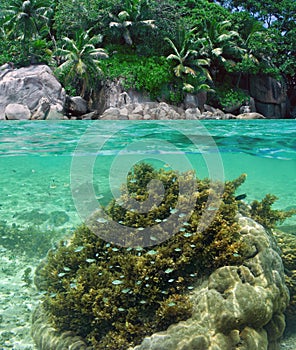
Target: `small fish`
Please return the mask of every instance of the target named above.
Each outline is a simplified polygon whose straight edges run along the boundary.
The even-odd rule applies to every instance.
[[[125,294],[129,292],[130,292],[131,289],[130,288],[126,288],[121,291],[121,292]]]
[[[73,251],[75,252],[79,252],[83,250],[85,248],[83,246],[79,246]]]
[[[158,252],[154,250],[150,250],[146,253],[149,255],[156,255],[157,253]]]
[[[185,233],[183,236],[187,238],[192,236],[192,234],[190,233]]]
[[[123,281],[119,280],[116,280],[112,281],[113,286],[114,285],[118,285],[123,284]]]
[[[247,197],[247,194],[242,194],[237,196],[236,195],[235,200],[238,200],[236,201],[244,199]]]
[[[174,271],[175,270],[171,268],[167,268],[164,272],[167,274],[168,274]]]

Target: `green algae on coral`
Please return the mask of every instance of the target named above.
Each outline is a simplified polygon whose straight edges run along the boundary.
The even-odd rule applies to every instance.
[[[22,227],[18,225],[14,224],[10,225],[4,221],[0,221],[0,244],[14,254],[24,254],[36,258],[41,258],[45,256],[47,252],[52,246],[54,241],[58,239],[59,235],[57,231],[51,230],[45,230],[41,231],[38,227],[32,225],[28,227]]]
[[[123,191],[122,200],[126,201],[127,194],[142,202],[148,198],[147,185],[152,178],[162,181],[165,191],[165,196],[158,206],[154,206],[148,213],[139,213],[128,207],[123,208],[118,201],[113,200],[105,209],[107,214],[116,222],[123,226],[136,228],[153,227],[160,219],[161,223],[171,215],[177,215],[182,221],[183,225],[174,235],[161,231],[162,236],[161,243],[157,245],[150,235],[147,246],[117,246],[111,243],[113,235],[121,235],[118,231],[114,232],[112,224],[103,223],[105,240],[97,236],[85,224],[78,228],[68,244],[61,243],[57,249],[49,252],[46,260],[38,270],[37,286],[46,291],[44,306],[51,316],[51,321],[59,331],[73,331],[77,335],[82,336],[93,349],[124,350],[141,342],[144,337],[165,329],[172,323],[187,319],[191,316],[192,306],[187,296],[200,276],[207,276],[218,267],[239,264],[244,260],[244,247],[239,238],[240,229],[236,219],[239,202],[235,196],[236,189],[245,179],[245,174],[233,181],[226,182],[219,207],[207,209],[215,211],[213,219],[208,225],[200,226],[200,219],[205,209],[208,197],[216,195],[208,180],[196,180],[197,185],[195,195],[196,200],[192,214],[189,218],[184,218],[181,212],[175,211],[178,194],[178,175],[173,171],[156,170],[144,163],[136,166],[128,176],[127,186]],[[216,188],[221,188],[221,184],[215,184]],[[141,243],[147,243],[146,236]],[[188,179],[184,173],[183,179]]]

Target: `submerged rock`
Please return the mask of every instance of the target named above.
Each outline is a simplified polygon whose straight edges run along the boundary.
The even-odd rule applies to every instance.
[[[157,333],[144,339],[141,345],[135,347],[134,350],[151,350],[194,349],[198,350],[215,349],[227,350],[234,348],[240,350],[279,349],[279,341],[285,329],[285,321],[284,312],[289,300],[289,293],[284,281],[284,271],[282,262],[273,239],[263,227],[251,219],[240,216],[239,221],[241,228],[242,241],[246,242],[250,248],[248,257],[242,265],[221,267],[215,271],[192,292],[191,298],[194,308],[192,317],[186,321],[171,326],[164,332]]]
[[[78,334],[91,349],[136,350],[208,349],[276,350],[285,328],[284,312],[289,302],[289,293],[285,283],[284,269],[277,244],[271,232],[252,219],[242,216],[238,209],[238,198],[235,194],[237,188],[246,179],[244,174],[234,181],[226,182],[221,203],[214,202],[217,211],[210,222],[202,222],[202,212],[210,192],[220,193],[222,183],[216,183],[212,189],[208,182],[196,179],[199,191],[194,186],[194,181],[188,172],[178,176],[174,171],[156,170],[150,165],[143,163],[135,166],[128,176],[126,185],[120,200],[129,204],[124,210],[115,199],[105,208],[112,221],[102,217],[100,209],[87,220],[87,226],[83,225],[76,230],[70,241],[49,252],[45,261],[37,268],[35,282],[38,289],[45,292],[42,304],[34,315],[32,331],[33,337],[40,350],[64,348],[63,343],[67,337],[67,347],[75,349]],[[167,191],[160,206],[155,205],[148,214],[135,212],[133,201],[127,201],[132,195],[142,202],[148,198],[147,185],[153,179],[166,184]],[[177,208],[175,194],[183,180],[189,192],[180,197]],[[184,211],[191,195],[194,202],[194,212],[187,219]],[[255,209],[251,216],[263,220],[268,215],[276,214],[267,205],[262,218]],[[148,194],[150,198],[158,198],[159,192],[156,188]],[[84,349],[85,344],[79,343],[79,348]]]
[[[295,234],[291,234],[286,232],[276,231],[275,234],[278,244],[281,249],[281,254],[285,269],[286,284],[289,290],[290,294],[290,302],[285,312],[287,327],[285,331],[286,334],[294,333],[296,328],[296,238]]]
[[[193,306],[193,313],[191,318],[172,325],[165,331],[157,333],[145,338],[141,344],[128,350],[154,350],[191,349],[200,350],[215,349],[228,350],[234,348],[240,350],[279,349],[279,342],[285,328],[285,320],[284,313],[289,301],[289,293],[285,283],[284,270],[277,246],[273,238],[262,226],[249,218],[238,216],[238,222],[241,228],[241,240],[247,244],[249,248],[246,259],[240,266],[226,266],[218,268],[209,277],[198,282],[190,294],[190,299]],[[39,349],[44,350],[53,348],[64,349],[63,345],[79,349],[88,349],[82,338],[76,336],[72,332],[58,333],[48,321],[48,314],[40,305],[33,315],[32,335]]]

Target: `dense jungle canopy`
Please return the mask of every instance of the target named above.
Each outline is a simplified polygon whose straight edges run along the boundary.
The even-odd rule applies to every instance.
[[[240,85],[242,79],[245,75],[266,73],[277,78],[282,77],[287,81],[288,91],[295,89],[296,45],[296,2],[292,0],[249,0],[245,1],[235,0],[216,1],[202,0],[114,0],[2,0],[0,12],[0,65],[10,61],[17,67],[32,64],[45,63],[51,66],[70,94],[79,94],[85,98],[106,79],[124,77],[125,86],[148,91],[153,97],[167,93],[169,101],[177,103],[181,100],[184,92],[212,91],[214,96],[231,100],[244,98]],[[228,96],[225,91],[231,92]]]

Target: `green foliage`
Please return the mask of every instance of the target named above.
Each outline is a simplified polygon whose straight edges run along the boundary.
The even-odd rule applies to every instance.
[[[51,11],[50,4],[50,0],[29,0],[25,1],[21,0],[12,0],[4,4],[0,20],[8,39],[14,41],[19,41],[23,44],[22,50],[28,55],[31,40],[35,39],[48,29],[47,24],[49,19],[49,15]]]
[[[124,44],[131,46],[134,42],[133,36],[133,32],[140,33],[137,29],[143,26],[151,30],[156,28],[155,24],[153,19],[147,18],[145,16],[147,13],[147,8],[149,8],[149,2],[146,0],[127,0],[123,1],[121,10],[117,14],[110,13],[110,19],[109,26],[111,30],[115,28],[115,29],[119,30],[124,40]]]
[[[22,228],[14,224],[10,226],[5,223],[7,222],[1,221],[0,224],[0,244],[14,254],[25,254],[31,257],[37,258],[41,258],[45,256],[47,252],[52,246],[54,242],[58,237],[58,233],[52,230],[41,231],[38,226],[34,226]]]
[[[77,31],[75,39],[73,39],[66,37],[63,38],[63,47],[57,49],[56,54],[60,56],[63,60],[63,62],[56,70],[56,74],[63,80],[65,85],[70,82],[74,82],[79,80],[81,88],[80,94],[83,98],[92,89],[95,84],[102,76],[102,71],[100,67],[100,58],[107,58],[108,56],[106,52],[103,48],[99,48],[95,47],[102,41],[102,36],[98,35],[90,36],[91,28],[87,32],[81,30]]]
[[[123,54],[119,53],[113,55],[108,59],[102,62],[101,63],[101,67],[104,73],[105,78],[113,80],[114,79],[122,79],[123,84],[125,89],[133,88],[139,91],[146,91],[154,98],[160,95],[163,87],[173,80],[173,76],[169,64],[164,57],[143,57],[133,54]]]
[[[181,101],[185,92],[196,92],[209,89],[230,77],[239,77],[231,88],[239,86],[241,74],[256,74],[261,73],[270,74],[277,78],[284,74],[291,92],[295,87],[296,5],[295,1],[285,0],[260,2],[253,0],[244,1],[236,0],[215,1],[201,0],[164,1],[150,0],[111,0],[107,2],[103,0],[27,0],[6,0],[1,2],[0,25],[0,64],[12,61],[17,67],[38,63],[45,63],[55,66],[54,62],[61,64],[56,48],[66,49],[64,37],[75,42],[80,31],[87,34],[92,27],[92,37],[103,36],[102,48],[118,44],[122,48],[118,51],[131,49],[134,55],[139,55],[139,62],[151,59],[145,66],[152,65],[154,75],[149,79],[146,67],[141,70],[138,64],[134,75],[132,71],[127,72],[126,60],[113,62],[118,66],[107,69],[110,76],[120,76],[115,72],[123,69],[127,86],[148,90],[153,97],[159,96],[159,90],[168,90],[168,102]],[[83,70],[78,67],[78,75],[69,77],[71,69],[62,71],[61,78],[68,91],[82,94],[87,98],[93,88],[97,87],[95,83],[97,74],[92,70],[92,63],[87,62]],[[178,77],[174,80],[161,58],[170,56]],[[186,44],[182,46],[180,32],[190,34],[193,27],[195,32],[188,36]],[[142,72],[145,76],[141,81],[139,77]],[[161,86],[157,89],[157,82],[161,82]],[[178,79],[183,80],[181,88]],[[201,81],[204,75],[207,80]],[[159,63],[163,68],[157,67]]]
[[[203,227],[199,227],[201,215],[206,210],[205,205],[209,196],[215,198],[216,190],[220,189],[222,184],[212,184],[207,180],[193,180],[191,173],[178,174],[174,171],[156,170],[148,164],[140,163],[128,174],[127,184],[123,187],[121,200],[125,201],[128,197],[142,203],[149,197],[158,196],[158,189],[147,192],[147,186],[151,180],[161,181],[164,191],[163,199],[159,206],[154,206],[146,213],[141,213],[131,210],[132,204],[127,204],[125,209],[113,200],[105,209],[116,223],[115,227],[111,222],[99,224],[101,234],[106,237],[106,241],[100,238],[85,226],[79,227],[69,243],[61,242],[57,249],[49,252],[45,262],[40,265],[38,272],[39,287],[47,292],[44,301],[44,306],[50,313],[52,322],[61,331],[69,330],[84,337],[91,347],[98,349],[124,350],[141,342],[144,337],[158,331],[165,329],[171,324],[191,317],[192,307],[188,295],[198,278],[208,274],[219,266],[241,263],[244,253],[244,246],[240,243],[239,229],[236,218],[239,203],[235,198],[235,190],[244,181],[245,176],[226,182],[221,203],[211,223]],[[129,247],[129,238],[133,242],[133,234],[126,237],[126,248],[112,244],[112,237],[119,236],[118,225],[137,228],[154,227],[155,223],[164,222],[171,214],[182,218],[182,209],[173,211],[178,200],[179,208],[183,208],[189,199],[185,196],[178,198],[180,181],[192,192],[192,181],[196,181],[198,189],[192,194],[196,200],[193,213],[188,220],[181,219],[180,230],[173,235],[169,231],[157,230],[157,238],[161,238],[162,243],[152,245],[155,238],[142,236],[143,243],[150,241],[151,246],[141,247],[141,242],[134,248]],[[95,214],[88,224],[95,226],[100,219]]]
[[[192,49],[192,40],[194,33],[195,27],[187,33],[184,29],[179,31],[180,35],[179,43],[175,44],[171,39],[165,38],[170,45],[173,52],[169,55],[167,57],[168,60],[173,61],[175,65],[173,69],[175,76],[181,80],[183,84],[182,89],[186,92],[198,92],[202,90],[209,90],[210,88],[206,81],[211,82],[212,79],[206,67],[208,67],[210,63],[209,59],[205,58],[197,58],[198,52]]]
[[[265,227],[270,229],[275,228],[276,224],[280,224],[284,222],[288,218],[296,214],[296,210],[292,209],[288,211],[276,210],[272,209],[272,205],[273,205],[277,198],[275,195],[267,194],[260,202],[256,200],[251,203],[251,207],[250,214],[253,219]]]
[[[237,106],[239,106],[244,103],[249,102],[250,96],[244,91],[240,89],[236,88],[232,88],[231,85],[227,84],[216,86],[215,93],[211,98],[211,103],[217,105],[221,108],[226,109],[230,107]]]

